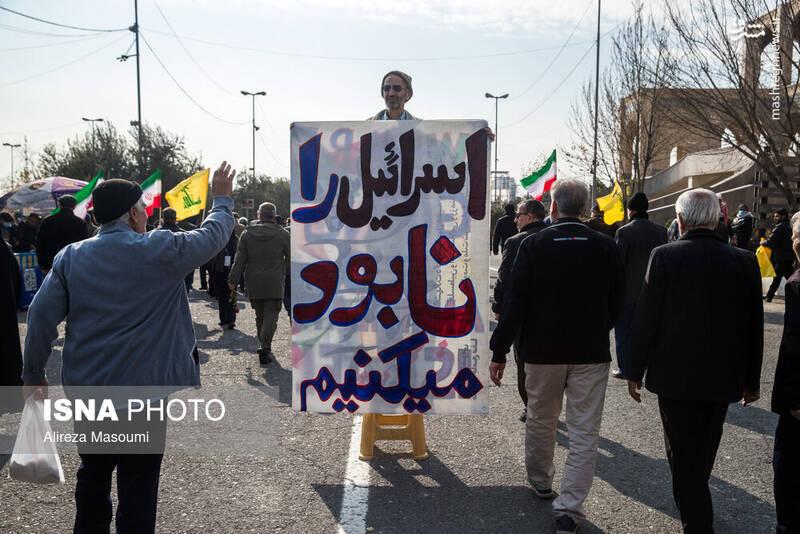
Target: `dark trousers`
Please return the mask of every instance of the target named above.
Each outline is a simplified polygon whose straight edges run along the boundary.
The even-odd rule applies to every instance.
[[[631,329],[636,303],[631,304],[625,304],[617,320],[614,330],[616,351],[618,367],[623,376],[627,377],[629,370],[629,346]]]
[[[215,271],[213,274],[214,283],[218,305],[220,324],[223,325],[235,323],[236,316],[231,297],[231,291],[227,285],[228,272],[224,271]]]
[[[185,278],[185,280],[184,280],[187,291],[188,292],[192,287],[194,276],[194,270],[192,270]]]
[[[288,273],[285,276],[284,284],[284,288],[283,305],[285,310],[291,319],[292,312],[291,309],[291,279]]]
[[[517,348],[518,348],[517,340],[516,338],[513,347],[514,358],[517,368],[517,380],[518,392],[526,409],[528,402],[528,397],[525,383],[526,379],[525,369],[524,367],[525,363],[519,355]]]
[[[781,414],[775,435],[773,460],[774,480],[774,491],[778,525],[776,530],[777,534],[800,534],[800,421],[788,414]]]
[[[210,261],[201,265],[199,270],[200,282],[200,289],[204,290],[208,289],[208,284],[213,276],[213,265],[212,261]],[[206,282],[209,278],[208,283]]]
[[[142,534],[155,532],[158,491],[162,454],[80,454],[81,464],[77,472],[77,483],[75,492],[76,504],[76,514],[74,526],[74,534],[109,534],[112,516],[111,483],[113,470],[117,468],[117,484],[119,500],[116,517],[116,531],[120,534]]]
[[[793,273],[793,259],[788,261],[778,261],[773,264],[776,275],[773,280],[767,292],[766,298],[771,301],[780,285],[781,278],[785,278],[788,279]]]
[[[673,494],[686,534],[701,533],[713,533],[713,509],[708,483],[714,463],[721,437],[728,404],[708,401],[684,400],[659,396],[659,408],[664,430],[666,452],[672,475]]]

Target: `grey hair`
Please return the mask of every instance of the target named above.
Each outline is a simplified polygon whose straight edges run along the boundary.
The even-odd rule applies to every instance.
[[[128,210],[118,218],[101,225],[102,226],[113,224],[119,222],[126,224],[130,221],[130,211]],[[142,212],[146,212],[146,206],[142,197],[141,196],[137,202],[134,205],[140,213]]]
[[[274,219],[276,212],[276,206],[269,202],[265,202],[259,205],[258,212],[259,219]]]
[[[718,198],[714,192],[710,190],[701,188],[696,188],[685,192],[680,195],[677,200],[675,206],[676,213],[680,215],[684,226],[687,229],[712,226],[716,225],[720,216],[720,210]]]
[[[559,214],[564,215],[579,216],[584,213],[588,200],[588,190],[586,184],[580,181],[573,179],[565,179],[561,180],[556,180],[551,190],[551,197],[556,203]]]
[[[790,223],[792,228],[793,236],[800,237],[800,211],[796,212],[791,218],[791,222]]]

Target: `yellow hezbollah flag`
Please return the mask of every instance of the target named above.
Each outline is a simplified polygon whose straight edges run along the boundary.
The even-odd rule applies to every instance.
[[[625,216],[622,191],[618,181],[616,182],[612,191],[609,195],[602,197],[596,199],[598,206],[604,213],[604,222],[610,225],[618,221],[624,220]]]
[[[167,192],[165,196],[170,207],[176,210],[178,221],[182,220],[197,214],[204,210],[206,203],[208,188],[208,184],[210,169],[206,169],[196,173],[188,178],[179,183],[176,187]]]

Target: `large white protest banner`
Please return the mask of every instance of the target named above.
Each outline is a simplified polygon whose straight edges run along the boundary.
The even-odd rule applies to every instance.
[[[293,409],[306,411],[376,413],[483,413],[487,412],[489,282],[488,144],[485,121],[360,121],[293,123],[291,131],[291,260]]]

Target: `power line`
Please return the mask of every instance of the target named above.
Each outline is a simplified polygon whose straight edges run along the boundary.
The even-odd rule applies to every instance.
[[[563,51],[568,45],[574,34],[588,12],[589,8],[593,5],[595,0],[589,0],[586,8],[562,46],[559,49],[557,54],[552,59],[548,65],[544,68],[542,72],[524,91],[509,99],[509,102],[519,99],[531,90],[542,78],[544,73],[547,73],[560,56]]]
[[[261,113],[262,119],[262,120],[268,127],[276,137],[280,137],[279,135],[270,122],[267,118],[267,115],[265,111],[258,100],[257,99],[256,103]]]
[[[29,15],[4,7],[0,7],[0,9],[17,15],[26,18],[50,25],[71,29],[84,31],[97,32],[113,32],[128,31],[130,28],[106,29],[88,28],[69,25],[50,21]]]
[[[287,165],[283,162],[279,161],[277,157],[274,154],[269,148],[265,140],[260,132],[257,132],[259,138],[263,146],[266,151],[279,166],[286,169]]]
[[[202,66],[198,63],[177,34],[157,2],[153,0],[153,2],[170,31],[189,58],[203,75],[207,79],[219,89],[230,96],[238,97],[239,95],[222,86],[204,70]]]
[[[40,72],[31,76],[13,81],[0,84],[0,87],[3,87],[17,84],[60,70],[68,66],[83,60],[115,44],[124,38],[125,36],[123,35],[104,45],[99,48],[79,57],[76,59],[46,71]]]
[[[518,51],[463,56],[413,57],[400,58],[396,57],[368,57],[346,56],[334,56],[311,54],[306,54],[239,46],[180,35],[181,39],[230,49],[284,56],[310,59],[356,61],[394,61],[398,62],[460,60],[492,58],[529,54],[537,52],[559,49],[559,45]],[[148,32],[163,35],[170,35],[169,33],[147,28]],[[595,41],[593,39],[566,45],[570,47]]]
[[[101,34],[93,34],[87,37],[83,37],[72,40],[46,44],[21,47],[8,48],[0,49],[0,52],[6,52],[26,50],[51,47],[62,45],[66,45],[98,38],[105,36]]]
[[[580,65],[589,53],[595,46],[594,42],[584,53],[578,61],[562,80],[559,83],[535,108],[520,119],[510,124],[502,126],[505,128],[509,128],[523,122],[537,111],[553,96]]]
[[[3,24],[0,24],[0,29],[25,34],[42,36],[61,37],[73,37],[96,36],[103,35],[96,33],[70,34],[42,32],[25,28]]]
[[[221,122],[233,125],[242,125],[250,123],[250,121],[235,122],[224,119],[218,116],[204,107],[188,93],[167,68],[158,56],[144,35],[140,31],[139,33],[145,44],[161,67],[184,95],[194,104],[205,113]]]

